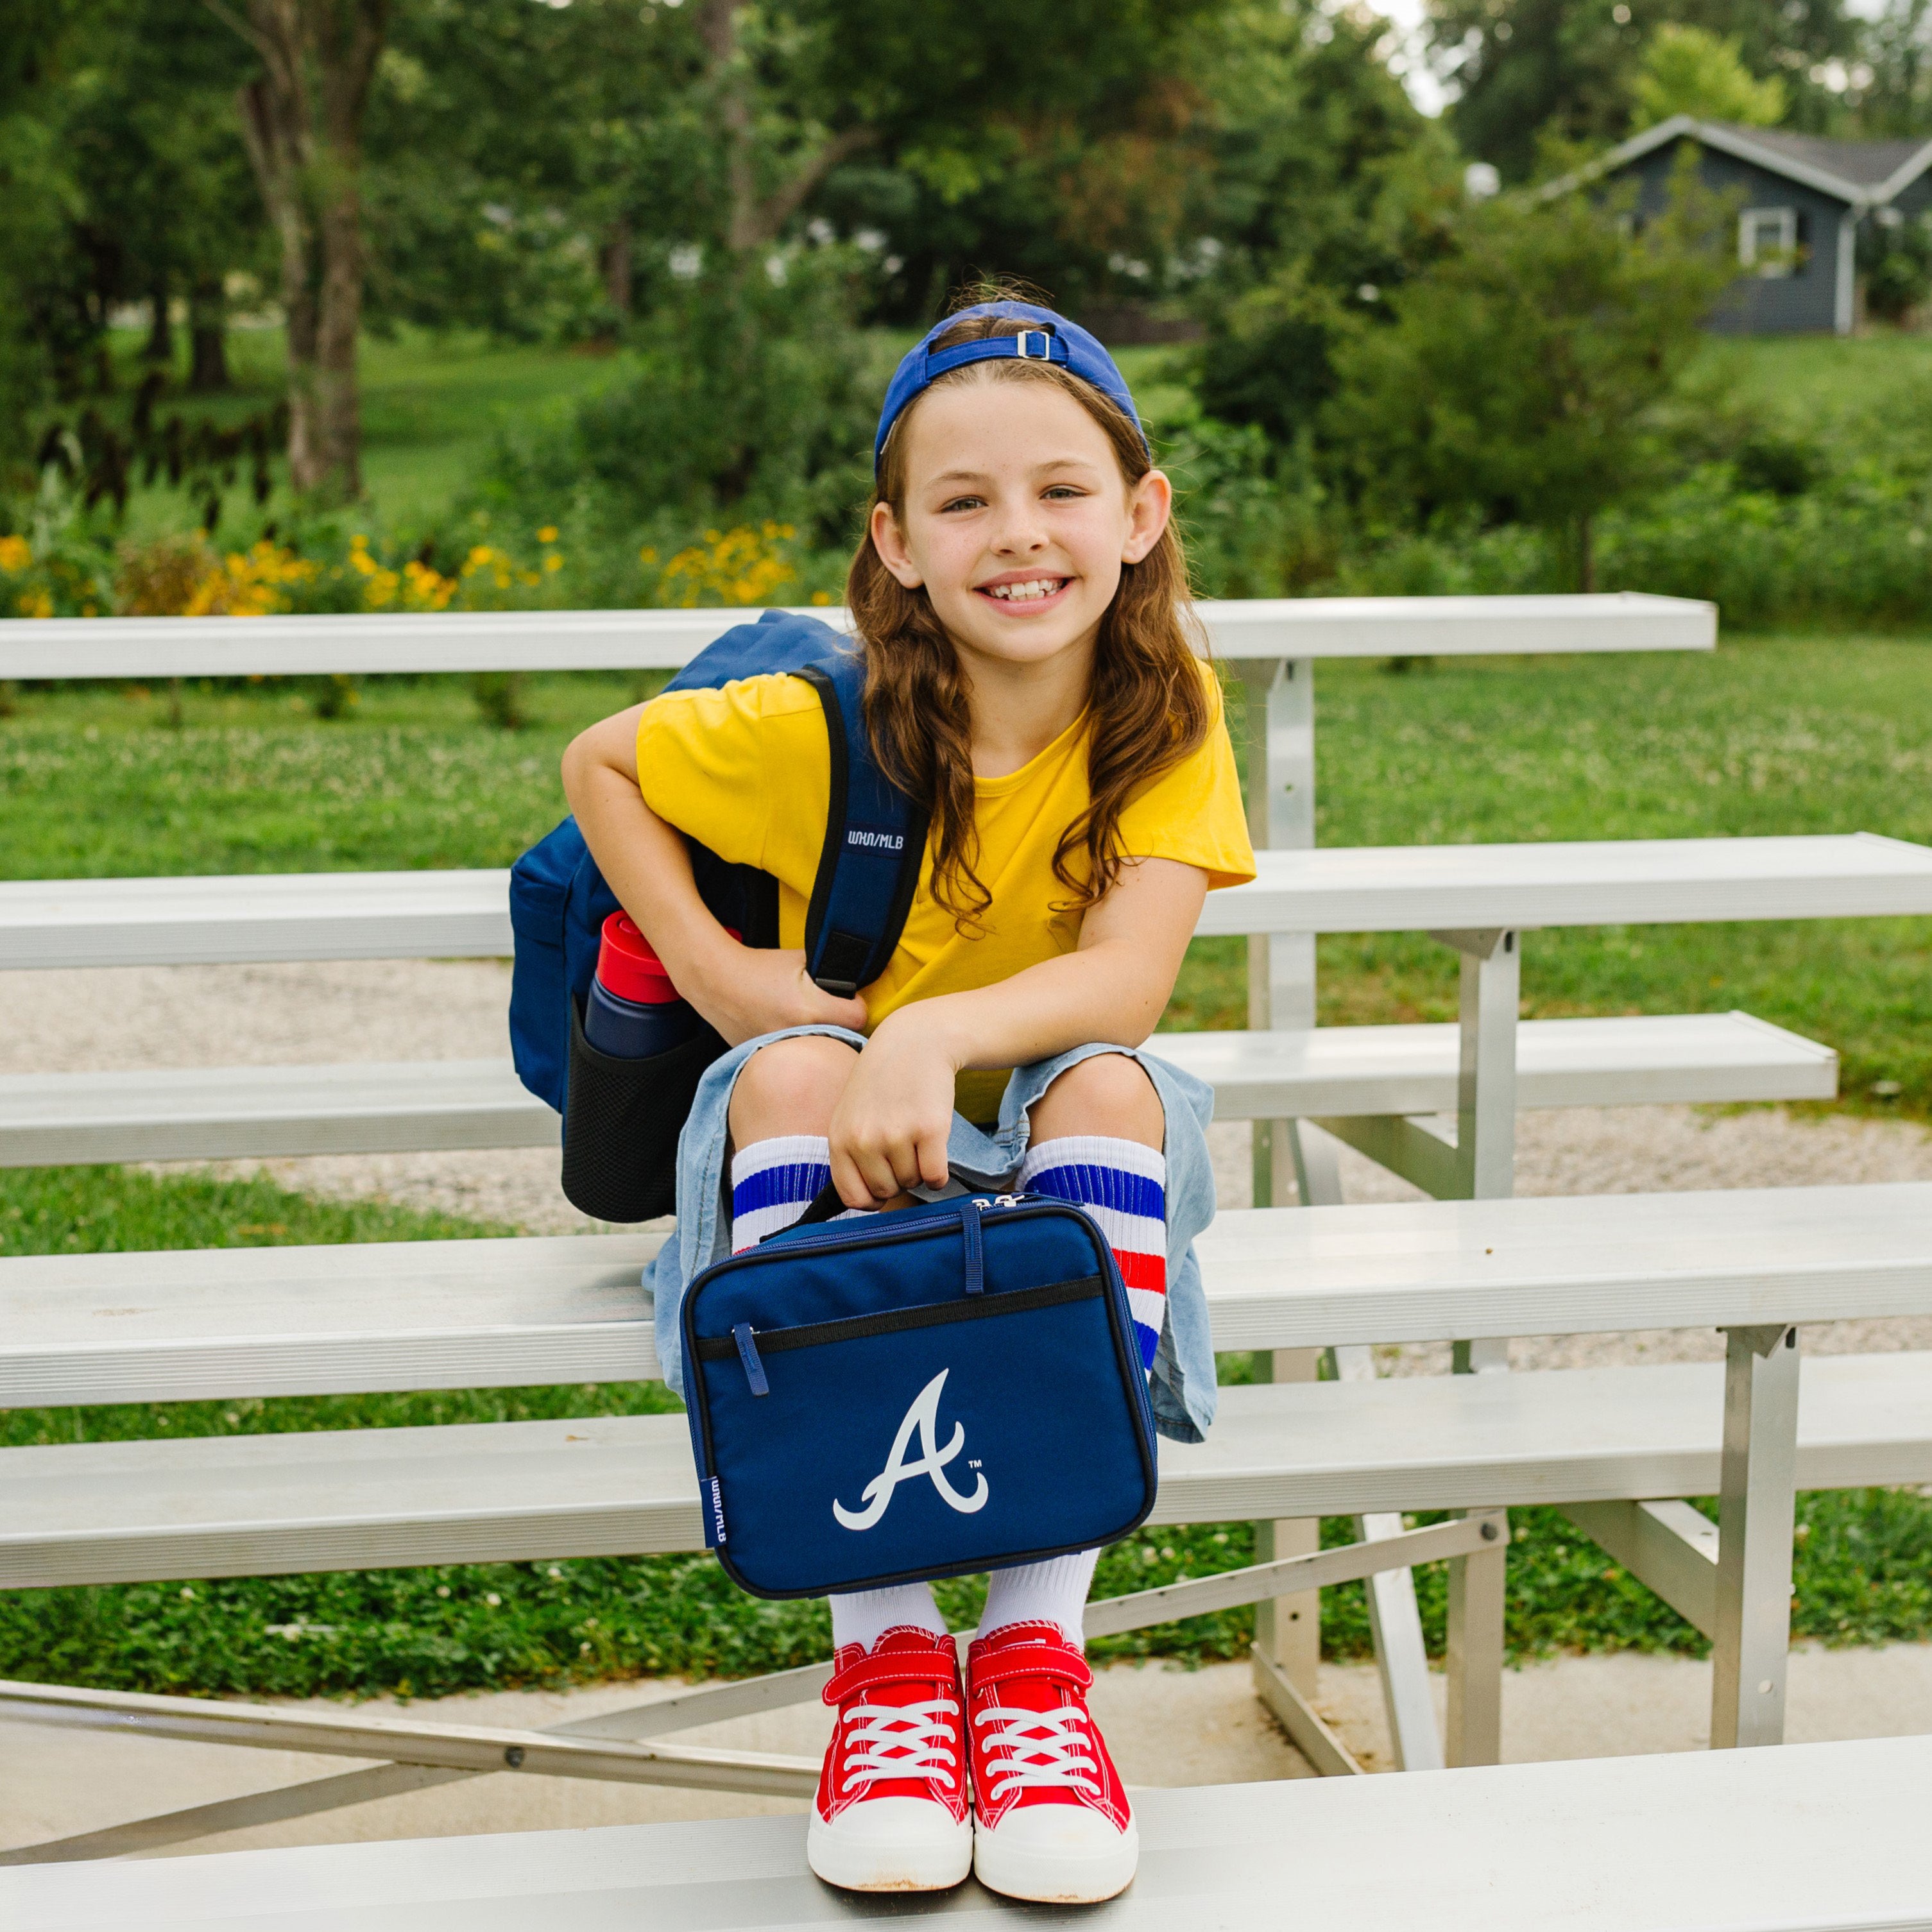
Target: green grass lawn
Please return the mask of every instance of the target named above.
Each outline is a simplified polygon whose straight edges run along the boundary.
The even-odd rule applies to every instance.
[[[1324,843],[1342,844],[1870,830],[1932,841],[1932,644],[1893,640],[1784,640],[1733,643],[1714,656],[1442,661],[1396,676],[1374,664],[1324,664],[1318,686]],[[532,680],[528,729],[507,734],[484,725],[462,680],[370,680],[346,717],[319,720],[302,686],[187,690],[178,730],[156,693],[97,688],[26,691],[0,728],[0,804],[12,877],[505,864],[560,813],[556,754],[574,730],[637,695],[634,680],[584,675]],[[825,1654],[823,1607],[744,1600],[704,1556],[409,1570],[0,1594],[0,1676],[206,1692],[438,1691],[654,1671],[777,1669]],[[1846,1108],[1932,1117],[1932,921],[1862,921],[1534,934],[1523,968],[1528,1010],[1546,1013],[1745,1008],[1830,1042],[1846,1056]],[[504,1233],[392,1208],[314,1203],[269,1186],[85,1169],[0,1175],[0,1251],[16,1253]],[[1802,1501],[1796,1628],[1842,1642],[1932,1636],[1932,1506],[1916,1495],[1846,1492]],[[28,1412],[0,1417],[2,1443],[662,1411],[675,1405],[656,1384]],[[1701,1649],[1698,1636],[1553,1513],[1530,1510],[1510,1558],[1510,1643],[1517,1655],[1559,1647]],[[1428,942],[1398,935],[1324,941],[1324,1019],[1356,1022],[1453,1015],[1454,960]],[[1150,1531],[1108,1552],[1097,1587],[1108,1594],[1249,1560],[1246,1526]],[[1170,1016],[1174,1024],[1238,1025],[1245,1007],[1239,942],[1196,946]],[[1107,1642],[1102,1654],[1238,1655],[1251,1620],[1236,1612]],[[1358,1588],[1327,1594],[1324,1641],[1334,1656],[1364,1654],[1368,1630]],[[1443,1572],[1420,1574],[1425,1628],[1441,1646]],[[980,1586],[970,1579],[940,1586],[950,1616],[970,1619]]]
[[[1736,339],[1713,338],[1704,356],[1708,365],[1733,375],[1743,400],[1785,417],[1796,428],[1815,433],[1822,418],[1881,406],[1893,393],[1919,392],[1932,371],[1932,336],[1877,328],[1864,335],[1844,338],[1816,335]]]

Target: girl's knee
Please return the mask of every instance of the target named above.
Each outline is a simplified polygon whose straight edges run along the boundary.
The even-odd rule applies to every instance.
[[[1126,1054],[1110,1052],[1091,1055],[1060,1074],[1030,1110],[1031,1138],[1035,1143],[1069,1136],[1095,1136],[1133,1141],[1159,1150],[1164,1144],[1166,1115],[1157,1091],[1141,1063]]]
[[[760,1140],[788,1135],[823,1135],[827,1132],[834,1108],[856,1063],[856,1052],[844,1042],[822,1035],[802,1035],[764,1046],[748,1059],[735,1082],[730,1108],[730,1136],[734,1144],[742,1148]]]

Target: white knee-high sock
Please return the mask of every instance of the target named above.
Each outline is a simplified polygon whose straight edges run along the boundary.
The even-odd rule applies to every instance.
[[[795,1224],[830,1180],[829,1141],[824,1136],[780,1136],[752,1144],[734,1156],[732,1164],[732,1252],[740,1253]],[[844,1208],[832,1220],[862,1218],[875,1210]]]
[[[1162,1154],[1139,1143],[1111,1137],[1081,1136],[1046,1140],[1029,1149],[1017,1175],[1016,1186],[1081,1205],[1093,1215],[1112,1247],[1124,1280],[1145,1369],[1150,1370],[1165,1320],[1166,1280],[1166,1168]]]
[[[870,1591],[831,1595],[827,1600],[832,1618],[835,1651],[856,1642],[870,1652],[887,1630],[909,1625],[944,1637],[947,1628],[935,1605],[929,1586],[923,1582]]]
[[[1036,1563],[995,1570],[990,1576],[986,1600],[977,1634],[982,1639],[1014,1624],[1045,1622],[1058,1626],[1073,1648],[1083,1648],[1083,1610],[1097,1561],[1098,1550],[1088,1550]]]
[[[825,1136],[794,1136],[770,1138],[752,1144],[734,1154],[731,1167],[733,1252],[741,1252],[796,1222],[830,1178],[829,1142]]]

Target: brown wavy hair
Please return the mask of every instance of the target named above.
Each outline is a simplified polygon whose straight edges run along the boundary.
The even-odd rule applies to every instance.
[[[1060,835],[1052,869],[1072,897],[1054,910],[1084,910],[1112,888],[1124,861],[1119,820],[1130,802],[1199,748],[1214,724],[1204,635],[1189,601],[1187,571],[1180,541],[1172,521],[1140,562],[1124,564],[1118,590],[1101,621],[1088,703],[1089,806]],[[976,926],[992,897],[977,874],[970,722],[964,682],[952,646],[923,589],[906,590],[884,566],[870,535],[868,524],[848,572],[847,596],[868,660],[862,704],[876,755],[896,783],[930,812],[934,896],[964,932]],[[1054,384],[1077,401],[1106,433],[1130,488],[1153,467],[1137,424],[1098,389],[1060,368],[1038,359],[992,358],[946,373],[932,387],[1013,381]],[[907,488],[906,426],[922,398],[916,398],[900,416],[885,446],[872,502],[888,503],[902,525]],[[1010,319],[967,316],[937,340],[938,348],[1015,332]]]

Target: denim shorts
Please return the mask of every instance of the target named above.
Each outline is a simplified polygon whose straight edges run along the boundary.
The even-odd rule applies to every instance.
[[[1000,1190],[1012,1178],[1028,1149],[1030,1108],[1062,1072],[1101,1052],[1126,1052],[1147,1071],[1164,1108],[1168,1275],[1166,1322],[1151,1373],[1150,1394],[1160,1434],[1185,1443],[1202,1441],[1216,1413],[1215,1368],[1208,1314],[1193,1241],[1214,1217],[1214,1187],[1204,1130],[1213,1114],[1214,1092],[1204,1082],[1147,1052],[1093,1042],[1016,1070],[1007,1084],[997,1124],[982,1129],[955,1114],[947,1150],[953,1178],[970,1189]],[[644,1274],[644,1285],[654,1294],[656,1348],[668,1384],[682,1394],[680,1306],[686,1284],[729,1251],[728,1106],[739,1072],[753,1052],[778,1039],[823,1034],[862,1049],[864,1036],[835,1026],[806,1026],[763,1035],[725,1053],[706,1072],[679,1142],[676,1229]]]

